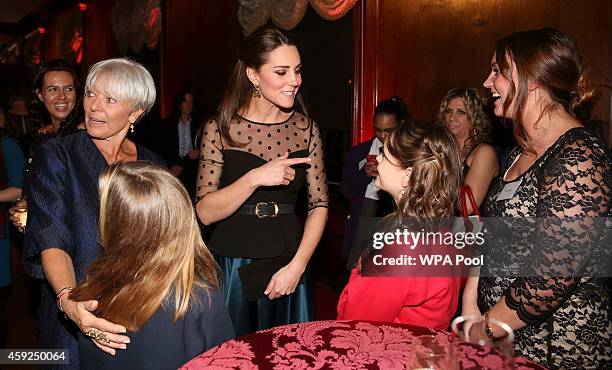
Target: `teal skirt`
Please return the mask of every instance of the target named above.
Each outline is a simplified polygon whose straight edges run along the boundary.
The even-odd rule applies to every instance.
[[[221,288],[234,328],[237,337],[268,328],[294,323],[314,321],[314,311],[312,301],[312,290],[309,269],[306,269],[304,279],[296,288],[295,292],[287,296],[271,300],[265,297],[252,301],[247,300],[238,271],[240,267],[253,263],[257,259],[239,258],[234,258],[215,256],[221,270]]]

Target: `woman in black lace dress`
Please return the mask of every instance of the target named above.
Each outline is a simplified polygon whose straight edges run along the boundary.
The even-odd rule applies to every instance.
[[[294,42],[278,29],[265,27],[257,30],[246,39],[220,107],[218,117],[205,123],[202,139],[196,198],[196,211],[203,224],[217,223],[208,246],[217,257],[222,270],[221,285],[237,336],[278,325],[314,320],[309,280],[303,278],[308,263],[322,235],[327,217],[328,194],[323,159],[323,148],[318,126],[306,113],[299,92],[302,79],[300,54]],[[295,211],[295,206],[301,186],[306,186],[308,197],[308,215],[304,226]]]
[[[552,369],[591,368],[610,368],[612,325],[609,319],[610,300],[607,282],[597,264],[605,259],[606,245],[596,242],[600,229],[596,217],[610,216],[612,163],[605,145],[583,128],[595,96],[595,91],[586,88],[582,65],[574,41],[566,35],[554,29],[541,29],[511,34],[498,42],[491,64],[491,72],[484,84],[492,93],[495,100],[494,112],[498,116],[512,119],[515,137],[519,145],[510,155],[501,179],[492,187],[485,204],[487,214],[500,218],[498,223],[511,223],[515,225],[510,236],[493,233],[494,238],[505,241],[485,248],[485,265],[481,268],[478,286],[477,308],[487,317],[507,323],[515,330],[515,349],[517,354],[531,359]],[[503,335],[503,330],[486,320],[470,329],[470,340],[492,340]]]

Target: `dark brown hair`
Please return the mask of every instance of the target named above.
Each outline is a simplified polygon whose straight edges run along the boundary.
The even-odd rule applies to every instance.
[[[76,131],[76,126],[84,120],[82,107],[83,93],[83,89],[78,75],[75,68],[67,61],[63,59],[53,59],[46,63],[39,71],[33,81],[33,92],[36,97],[43,88],[45,75],[50,72],[66,72],[72,75],[76,98],[74,108],[66,118],[66,120],[61,122],[60,127],[58,132],[58,136],[66,136]],[[45,122],[51,122],[50,115],[42,102],[40,101],[42,118]],[[36,100],[38,103],[38,96]]]
[[[592,107],[599,96],[599,89],[588,88],[581,58],[574,40],[567,35],[555,29],[549,28],[539,29],[514,33],[499,40],[496,46],[496,61],[504,77],[510,81],[508,96],[503,107],[505,114],[513,100],[515,105],[514,112],[510,112],[513,118],[514,134],[519,145],[525,149],[530,150],[527,145],[527,138],[523,125],[523,117],[530,83],[536,83],[546,91],[551,101],[544,109],[539,119],[560,106],[573,116],[583,122],[590,119]],[[512,79],[511,60],[515,64],[518,76],[516,83],[516,89]]]
[[[95,314],[112,322],[123,325],[129,330],[134,331],[144,324],[164,303],[173,306],[174,319],[178,320],[185,315],[190,304],[198,304],[193,288],[201,288],[207,291],[213,287],[218,287],[217,266],[201,237],[194,210],[187,192],[179,180],[165,169],[155,165],[140,161],[112,165],[101,174],[100,181],[100,237],[103,253],[88,267],[86,280],[70,293],[70,298],[79,301],[95,299],[99,301]]]
[[[436,218],[453,217],[458,207],[459,192],[461,172],[461,163],[458,146],[453,135],[447,130],[434,124],[415,123],[411,125],[399,125],[385,141],[385,145],[390,155],[395,158],[395,164],[404,169],[412,168],[408,183],[408,187],[398,201],[398,206],[394,215],[401,220],[401,218]]]
[[[413,119],[411,115],[408,110],[407,106],[403,99],[399,96],[393,96],[388,99],[381,101],[376,107],[374,113],[374,117],[380,114],[393,115],[395,119],[398,124],[407,123],[411,123]]]
[[[252,97],[253,86],[246,74],[246,68],[249,67],[259,71],[262,65],[266,64],[270,53],[281,46],[288,45],[297,47],[296,42],[289,38],[287,34],[277,28],[270,26],[264,26],[257,29],[244,40],[242,46],[239,51],[238,60],[235,66],[227,86],[219,107],[217,120],[220,132],[221,138],[231,146],[244,146],[246,143],[240,143],[234,140],[230,134],[230,123],[240,109],[246,107]],[[297,104],[297,110],[307,116],[309,116],[299,90],[296,98]]]

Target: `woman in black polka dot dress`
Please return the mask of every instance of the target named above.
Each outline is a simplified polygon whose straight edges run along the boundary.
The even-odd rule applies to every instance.
[[[278,29],[265,27],[257,30],[246,39],[220,107],[218,118],[206,122],[203,134],[196,196],[198,217],[205,224],[218,223],[209,243],[222,269],[222,288],[237,336],[287,323],[310,321],[314,318],[309,281],[305,277],[308,263],[321,237],[327,218],[328,197],[321,138],[318,126],[308,116],[299,94],[301,82],[301,64],[299,52],[294,42]],[[307,186],[308,200],[308,216],[304,226],[294,211],[300,188]]]

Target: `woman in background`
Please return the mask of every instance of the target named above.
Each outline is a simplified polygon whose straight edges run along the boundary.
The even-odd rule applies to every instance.
[[[439,111],[439,120],[455,137],[459,146],[462,162],[462,171],[463,185],[469,186],[473,194],[477,206],[480,207],[486,196],[492,181],[499,172],[499,166],[497,156],[492,146],[487,143],[491,141],[491,123],[485,111],[486,105],[484,100],[475,89],[456,88],[449,91],[443,99]],[[472,214],[476,212],[472,207],[471,202],[466,202],[468,214]]]
[[[363,250],[360,241],[354,241],[359,229],[360,217],[382,217],[391,212],[395,204],[393,199],[376,187],[375,180],[378,164],[374,158],[381,154],[385,140],[398,125],[411,122],[411,118],[406,105],[402,98],[397,95],[380,102],[375,109],[373,118],[375,137],[354,147],[348,151],[343,165],[340,189],[343,195],[351,201],[351,213],[347,220],[341,253],[343,257],[348,260],[349,271]]]
[[[393,232],[404,227],[404,222],[411,223],[453,217],[457,209],[460,179],[460,160],[456,142],[448,131],[435,125],[412,124],[398,126],[385,142],[384,151],[378,158],[378,174],[375,185],[392,196],[397,205],[397,210],[386,218],[383,229]],[[403,323],[442,329],[447,329],[457,308],[460,286],[459,270],[422,266],[378,267],[373,259],[377,253],[389,257],[397,257],[411,250],[405,245],[387,245],[375,252],[371,248],[362,257],[357,267],[353,269],[348,283],[341,294],[338,304],[338,320],[367,320]],[[435,250],[445,254],[453,254],[454,246],[430,245],[424,243],[413,248],[418,254],[426,254]],[[416,230],[406,226],[409,232]],[[436,228],[438,232],[444,229]]]
[[[27,155],[28,159],[28,166],[25,180],[24,191],[29,181],[30,165],[37,150],[40,145],[51,138],[65,136],[74,132],[80,128],[84,128],[82,123],[83,117],[81,106],[82,98],[82,91],[81,84],[73,67],[66,61],[62,59],[54,59],[45,64],[34,80],[34,92],[44,108],[41,111],[41,125],[32,134]],[[15,214],[27,209],[27,199],[20,199],[16,206],[9,210],[13,224],[19,231],[23,232],[26,225],[22,223],[23,218]]]
[[[66,61],[62,59],[55,59],[48,62],[40,71],[34,81],[34,90],[37,97],[44,107],[41,113],[41,126],[34,131],[29,156],[33,156],[36,150],[42,143],[50,138],[58,136],[65,136],[74,132],[79,128],[83,128],[83,113],[81,109],[82,97],[82,85],[74,68]]]
[[[195,146],[196,136],[201,123],[201,118],[194,110],[194,97],[192,93],[186,90],[180,92],[174,99],[172,111],[169,117],[165,119],[162,123],[161,137],[158,138],[160,150],[171,172],[179,178],[190,194],[193,198],[195,194],[196,179],[199,156],[199,148]]]
[[[208,349],[234,337],[232,325],[222,297],[218,290],[217,265],[203,242],[190,197],[181,182],[165,169],[145,162],[113,164],[100,175],[100,229],[101,255],[88,267],[86,280],[69,294],[71,300],[79,301],[98,300],[98,306],[94,312],[97,316],[126,327],[130,345],[125,351],[120,351],[113,357],[101,352],[87,337],[99,335],[99,331],[93,330],[79,334],[80,369],[174,369]]]

